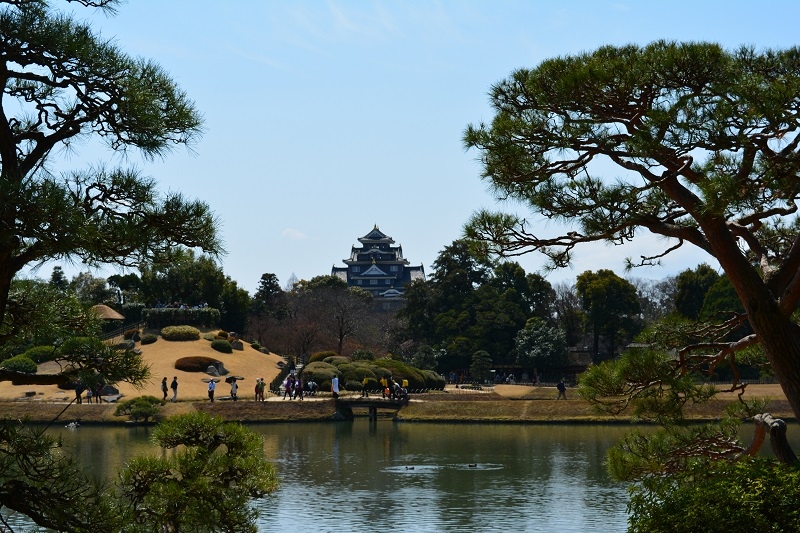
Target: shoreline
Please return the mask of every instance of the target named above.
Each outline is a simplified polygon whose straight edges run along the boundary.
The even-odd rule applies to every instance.
[[[199,411],[218,416],[226,420],[250,424],[297,422],[331,422],[343,420],[337,413],[335,401],[328,396],[286,401],[276,398],[263,402],[250,400],[209,402],[195,399],[163,404],[159,414],[147,423],[130,421],[127,416],[115,416],[116,403],[91,404],[70,404],[66,402],[44,402],[33,400],[0,401],[0,418],[21,420],[34,424],[66,425],[71,422],[88,425],[131,426],[153,425],[159,420],[180,414]],[[591,424],[642,425],[651,423],[627,415],[613,416],[600,413],[585,400],[512,399],[493,393],[460,394],[452,396],[446,393],[415,395],[410,403],[396,411],[379,411],[379,418],[402,423],[517,424]],[[711,400],[707,404],[687,407],[686,420],[690,422],[706,422],[721,418],[728,400]],[[787,422],[796,422],[787,400],[780,399],[771,401],[765,410]],[[354,418],[367,418],[367,408],[353,403]]]

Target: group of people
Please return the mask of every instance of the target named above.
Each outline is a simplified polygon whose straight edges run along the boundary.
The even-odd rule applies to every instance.
[[[255,394],[255,401],[265,401],[265,392],[266,384],[263,378],[258,378],[256,381],[254,390]]]
[[[163,401],[167,402],[168,390],[171,389],[173,394],[170,400],[173,403],[177,402],[177,398],[178,384],[177,376],[174,376],[169,388],[167,384],[167,377],[163,377],[161,384],[161,388],[163,395]]]
[[[93,386],[86,386],[84,383],[80,382],[75,385],[76,403],[81,404],[83,403],[83,393],[86,392],[86,397],[87,403],[101,403],[102,391],[104,387],[104,384],[99,382]]]
[[[408,399],[408,380],[406,379],[402,380],[402,385],[396,381],[395,381],[391,375],[389,378],[383,377],[379,380],[382,387],[382,398],[388,398],[398,400],[403,400]]]
[[[288,396],[290,400],[297,398],[303,401],[303,383],[301,378],[291,373],[283,382],[284,392],[283,399],[285,400]]]

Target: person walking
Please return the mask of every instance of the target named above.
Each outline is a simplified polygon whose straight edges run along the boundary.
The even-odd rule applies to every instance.
[[[231,383],[231,397],[232,401],[238,401],[238,384],[236,378],[232,378]]]
[[[288,396],[291,401],[293,397],[294,375],[289,375],[284,382],[284,395],[283,400],[285,400]]]
[[[161,386],[163,397],[162,401],[166,401],[168,392],[167,380],[167,376],[162,379]]]
[[[177,376],[174,376],[170,386],[172,390],[173,394],[171,401],[172,403],[176,403],[177,401],[178,387],[178,383]]]
[[[558,382],[557,386],[558,392],[557,400],[562,398],[566,400],[567,399],[566,394],[566,386],[564,381],[563,378]]]
[[[216,387],[216,382],[212,379],[211,379],[208,384],[208,396],[212,404],[214,401],[214,395]]]
[[[339,381],[338,377],[334,375],[332,379],[331,386],[332,394],[334,399],[338,399],[339,393]]]
[[[295,378],[294,386],[294,390],[295,398],[299,398],[299,400],[303,400],[303,383],[299,375]]]

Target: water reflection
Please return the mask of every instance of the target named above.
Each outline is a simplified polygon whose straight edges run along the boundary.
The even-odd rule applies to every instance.
[[[609,480],[603,465],[605,450],[626,432],[626,428],[603,426],[557,426],[409,424],[358,420],[353,424],[300,426],[294,425],[257,427],[264,435],[277,436],[285,443],[279,457],[273,457],[282,483],[277,493],[259,504],[264,532],[277,524],[298,523],[323,531],[402,528],[415,531],[448,531],[464,528],[475,530],[502,529],[517,531],[543,531],[557,528],[566,531],[626,531],[626,487]]]
[[[625,485],[610,481],[603,464],[607,449],[632,429],[628,426],[396,424],[387,420],[372,422],[360,418],[353,423],[273,424],[251,426],[264,437],[264,451],[276,467],[281,485],[276,493],[255,504],[261,513],[259,528],[264,532],[292,529],[326,532],[403,529],[407,531],[430,532],[506,530],[518,532],[583,531],[624,532],[627,525]],[[150,443],[151,428],[82,427],[73,431],[62,428],[53,431],[63,434],[67,450],[99,477],[112,477],[129,458],[139,454],[168,454]],[[800,432],[793,426],[789,431],[796,441]],[[14,518],[15,527],[26,523],[22,518]]]

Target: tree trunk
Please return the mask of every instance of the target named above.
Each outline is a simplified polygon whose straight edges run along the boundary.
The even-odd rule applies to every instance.
[[[800,420],[800,328],[788,318],[779,313],[769,313],[770,317],[759,317],[765,320],[751,320],[751,324],[760,340],[773,372],[779,382],[796,418]],[[763,316],[768,313],[758,313]]]

